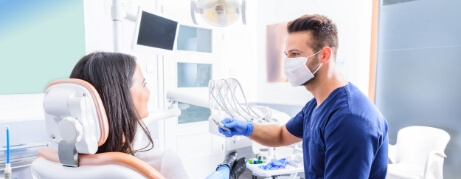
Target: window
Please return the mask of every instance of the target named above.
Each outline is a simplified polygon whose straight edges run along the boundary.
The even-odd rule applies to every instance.
[[[207,87],[212,74],[212,65],[210,64],[187,63],[186,63],[178,63],[177,65],[178,73],[177,71],[178,81],[178,87]]]
[[[212,64],[184,63],[177,63],[178,87],[190,87],[207,88],[209,80],[212,78]],[[193,104],[178,103],[178,106],[181,111],[181,114],[178,119],[178,124],[205,121],[206,121],[210,115],[210,109],[208,108],[192,105]]]
[[[211,53],[212,51],[212,33],[210,29],[199,28],[181,25],[180,25],[177,42],[177,50],[191,51],[198,52],[202,52]]]

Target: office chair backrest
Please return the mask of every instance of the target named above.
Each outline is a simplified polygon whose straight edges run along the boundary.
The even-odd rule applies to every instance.
[[[437,151],[443,153],[446,146],[450,138],[449,134],[443,130],[431,127],[423,126],[411,126],[400,129],[398,133],[396,145],[396,163],[405,162],[423,168],[426,163],[427,157],[430,152]]]
[[[51,82],[48,86],[45,93],[44,98],[45,123],[49,136],[58,144],[58,148],[48,147],[41,149],[36,160],[32,164],[31,168],[34,177],[39,178],[143,178],[164,178],[159,172],[141,160],[131,155],[119,152],[109,152],[96,154],[98,147],[104,144],[109,133],[108,121],[103,104],[95,88],[87,82],[79,79],[65,79]]]

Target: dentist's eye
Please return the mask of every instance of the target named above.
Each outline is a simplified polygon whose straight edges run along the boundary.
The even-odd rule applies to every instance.
[[[300,53],[298,52],[291,52],[287,55],[290,57],[296,57],[300,56]]]

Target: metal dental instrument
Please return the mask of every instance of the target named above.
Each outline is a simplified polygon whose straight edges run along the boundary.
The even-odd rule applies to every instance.
[[[228,128],[227,128],[220,122],[215,118],[212,118],[212,119],[215,123],[217,125],[222,129],[227,131],[230,132],[232,131]]]

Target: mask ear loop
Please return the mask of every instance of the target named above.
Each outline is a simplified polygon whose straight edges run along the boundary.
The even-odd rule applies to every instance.
[[[320,63],[318,67],[312,74],[315,75],[321,67],[322,67],[323,63]],[[318,57],[316,56],[324,49],[320,50],[314,54],[313,55],[314,57]]]
[[[318,67],[313,73],[313,75],[315,75],[319,69],[320,69],[323,64],[324,63],[320,63]]]

